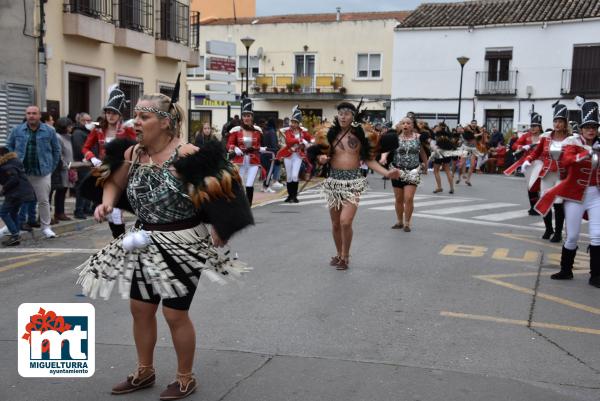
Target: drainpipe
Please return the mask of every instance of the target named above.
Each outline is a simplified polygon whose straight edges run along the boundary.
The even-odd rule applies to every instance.
[[[40,30],[38,44],[38,63],[39,85],[38,89],[39,99],[39,106],[41,111],[47,111],[46,100],[46,85],[47,77],[46,75],[47,71],[46,54],[44,42],[45,30],[45,13],[44,6],[47,0],[42,0],[40,3]]]

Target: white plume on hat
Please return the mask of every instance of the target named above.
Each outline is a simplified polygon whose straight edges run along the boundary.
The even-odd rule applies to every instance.
[[[577,106],[581,108],[585,102],[585,100],[584,98],[580,96],[576,96],[575,98],[575,102],[577,105]]]

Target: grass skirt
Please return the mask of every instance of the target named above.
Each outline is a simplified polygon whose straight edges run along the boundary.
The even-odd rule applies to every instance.
[[[329,208],[339,209],[346,202],[358,205],[359,198],[368,188],[367,179],[361,175],[360,169],[350,170],[345,170],[331,169],[330,175],[322,184],[321,191],[327,202]]]
[[[142,271],[147,281],[152,287],[154,293],[165,299],[186,296],[190,290],[182,282],[182,278],[173,273],[169,265],[175,263],[188,277],[192,277],[194,272],[200,271],[212,281],[221,284],[226,284],[226,277],[233,278],[251,269],[235,258],[231,257],[229,248],[217,248],[213,246],[209,232],[203,223],[189,229],[174,231],[149,231],[150,245],[127,252],[123,247],[123,235],[113,241],[77,268],[80,272],[77,284],[81,284],[83,293],[93,299],[100,297],[108,300],[116,284],[123,299],[127,299],[130,293],[133,273],[138,269]],[[165,261],[163,252],[170,256],[170,262]],[[138,231],[138,228],[132,228],[130,232]],[[194,283],[197,287],[197,279]]]

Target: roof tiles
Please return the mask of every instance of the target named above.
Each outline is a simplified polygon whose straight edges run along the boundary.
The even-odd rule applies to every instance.
[[[298,23],[318,23],[335,22],[337,17],[336,13],[327,13],[323,14],[297,14],[266,16],[262,16],[247,18],[238,18],[234,20],[233,18],[214,18],[201,21],[201,25],[235,25],[252,24],[254,20],[256,24]],[[400,23],[410,13],[407,11],[394,11],[390,12],[368,12],[340,13],[340,21],[357,21],[374,20],[395,19]]]
[[[441,27],[460,26],[480,26],[502,24],[513,24],[552,21],[576,20],[600,17],[600,0],[474,0],[465,2],[443,3],[429,3],[421,5],[409,15],[399,24],[398,28]]]

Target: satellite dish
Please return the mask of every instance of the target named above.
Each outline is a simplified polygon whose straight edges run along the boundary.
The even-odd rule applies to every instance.
[[[261,58],[262,57],[264,52],[262,47],[259,47],[257,50],[256,56],[259,58]]]

